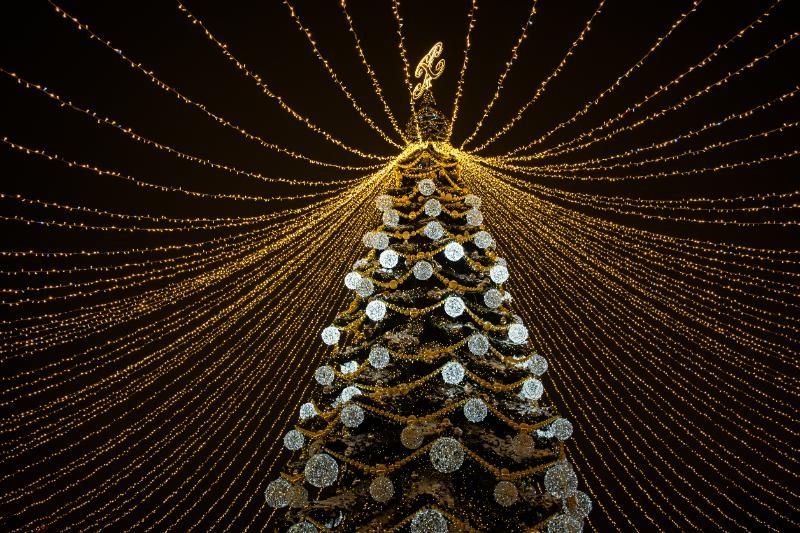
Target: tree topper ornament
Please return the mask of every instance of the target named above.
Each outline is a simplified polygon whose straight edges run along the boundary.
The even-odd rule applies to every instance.
[[[418,99],[426,90],[430,90],[432,86],[432,80],[436,79],[440,77],[445,67],[445,59],[437,59],[443,51],[443,42],[437,42],[422,58],[416,67],[415,72],[415,78],[422,78],[422,81],[414,87],[412,94],[414,100]]]

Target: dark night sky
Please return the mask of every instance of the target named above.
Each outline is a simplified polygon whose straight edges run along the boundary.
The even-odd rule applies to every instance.
[[[108,51],[56,15],[46,0],[4,4],[0,21],[0,66],[164,143],[204,157],[268,175],[320,179],[342,177],[341,171],[315,168],[268,151],[213,123],[205,115],[158,89]],[[289,117],[228,62],[170,1],[65,1],[60,5],[174,86],[218,114],[267,139],[322,160],[362,165],[363,161],[330,144]],[[187,7],[276,93],[324,129],[363,151],[389,156],[397,153],[361,120],[321,66],[282,2],[185,0]],[[250,194],[292,194],[292,188],[236,178],[193,165],[134,142],[110,128],[101,127],[0,75],[0,137],[161,183],[205,191]],[[642,55],[690,3],[686,1],[609,0],[588,37],[542,99],[510,134],[486,152],[501,154],[546,132],[604,89]],[[179,216],[232,216],[264,213],[265,205],[198,201],[142,189],[0,147],[2,192],[128,213]],[[766,9],[770,2],[707,0],[640,70],[576,126],[550,141],[548,146],[601,122],[680,74]],[[554,68],[598,2],[543,0],[501,97],[479,135],[479,142],[506,123]],[[580,153],[574,160],[644,144],[775,97],[797,85],[798,46],[795,41],[769,61],[684,110],[618,139],[611,145]],[[481,1],[453,144],[459,143],[471,130],[489,99],[530,8],[529,1]],[[404,31],[411,67],[437,41],[443,41],[447,68],[433,89],[441,110],[449,115],[463,56],[469,2],[464,0],[403,1]],[[788,160],[699,179],[691,177],[618,184],[568,184],[568,189],[657,198],[797,190],[797,161]],[[294,5],[330,63],[366,111],[387,133],[392,130],[358,57],[337,1],[298,0]],[[348,8],[392,110],[403,125],[410,112],[390,0],[350,0]],[[772,17],[708,67],[659,100],[659,106],[697,89],[766,50],[779,39],[800,28],[795,1],[785,0]],[[639,221],[639,227],[760,246],[784,246],[797,239],[795,230],[708,228]],[[76,232],[7,226],[3,249],[68,249],[86,244]],[[797,147],[796,133],[739,148],[728,157],[735,160]],[[747,133],[799,118],[797,102],[775,107],[740,131]],[[145,245],[154,241],[152,234],[98,235],[93,246]],[[718,139],[736,137],[738,125],[731,125]],[[4,200],[2,212],[18,209]]]

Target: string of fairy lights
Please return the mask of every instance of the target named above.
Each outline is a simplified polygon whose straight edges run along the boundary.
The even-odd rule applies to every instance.
[[[283,0],[284,21],[298,36],[347,113],[368,127],[382,148],[378,153],[344,140],[348,131],[323,128],[291,95],[277,92],[279,72],[262,73],[242,60],[241,49],[187,2],[176,1],[177,18],[287,120],[300,126],[332,154],[322,158],[279,138],[280,128],[267,128],[268,136],[246,129],[107,38],[101,23],[88,24],[52,0],[52,13],[65,30],[159,94],[245,144],[307,169],[306,175],[281,176],[265,168],[244,167],[161,138],[48,82],[46,74],[0,65],[0,82],[54,114],[186,167],[177,183],[108,163],[89,147],[81,156],[4,128],[0,150],[55,177],[70,174],[76,192],[90,182],[203,206],[189,216],[158,208],[160,201],[131,208],[0,190],[0,223],[9,231],[42,235],[31,246],[3,247],[0,292],[0,362],[7,370],[0,379],[2,483],[3,530],[86,529],[211,530],[274,529],[276,521],[262,494],[286,459],[280,440],[314,385],[311,375],[326,355],[316,335],[347,302],[342,278],[362,252],[361,236],[376,224],[373,201],[393,185],[399,162],[423,146],[402,124],[415,109],[409,8],[396,0],[381,7],[394,26],[384,30],[399,58],[408,102],[393,102],[355,4],[342,0],[334,7],[345,48],[332,53],[335,44],[311,22],[309,7]],[[772,187],[774,174],[797,165],[797,82],[738,101],[736,86],[758,82],[761,70],[777,64],[792,68],[800,31],[770,31],[788,12],[788,2],[775,0],[694,56],[662,82],[648,85],[641,73],[711,4],[697,0],[679,6],[638,55],[565,117],[528,131],[530,111],[552,96],[612,13],[606,0],[591,5],[541,79],[531,80],[519,105],[493,120],[509,99],[509,74],[530,50],[530,37],[548,22],[544,3],[532,0],[509,32],[509,49],[465,132],[458,134],[471,88],[468,75],[480,56],[483,3],[473,0],[463,6],[463,57],[447,63],[455,70],[453,87],[435,87],[451,140],[430,145],[457,160],[464,185],[481,196],[485,221],[512,273],[509,288],[537,349],[551,364],[547,398],[576,424],[570,457],[595,507],[586,524],[595,529],[787,530],[797,527],[797,357],[800,346],[800,188]],[[338,67],[349,59],[360,69],[380,117],[373,116]],[[714,112],[667,129],[671,118],[715,102]],[[611,105],[635,79],[644,84],[643,96]],[[192,178],[194,170],[218,176],[213,188]],[[775,246],[753,243],[761,231],[775,233]],[[394,306],[391,311],[418,315],[432,310]],[[247,209],[219,215],[215,207],[232,205]],[[735,47],[747,51],[734,61],[727,55]],[[715,194],[693,184],[713,181]],[[251,185],[241,193],[227,178]],[[726,178],[743,187],[727,190]]]

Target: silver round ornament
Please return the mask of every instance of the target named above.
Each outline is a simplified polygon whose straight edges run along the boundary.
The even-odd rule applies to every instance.
[[[390,354],[388,350],[384,347],[380,345],[373,345],[370,351],[368,358],[369,362],[373,367],[377,369],[381,369],[386,367],[390,361]]]
[[[445,299],[444,304],[444,310],[447,315],[451,317],[457,317],[464,313],[465,305],[463,301],[460,297],[456,296],[450,296]]]
[[[287,530],[287,533],[318,533],[318,529],[312,524],[306,521],[305,521],[295,524]]]
[[[341,334],[338,328],[332,326],[328,326],[322,330],[321,335],[322,341],[327,345],[333,345],[337,344],[340,338]]]
[[[363,278],[358,281],[355,289],[357,294],[363,298],[369,297],[374,291],[374,285],[372,281],[368,278]]]
[[[393,209],[389,209],[383,212],[382,219],[383,224],[387,227],[393,228],[397,226],[400,220],[400,216],[399,212]]]
[[[350,385],[352,386],[345,387],[342,391],[339,396],[339,402],[345,403],[349,401],[354,397],[362,394],[361,390],[358,387]]]
[[[527,367],[534,375],[539,376],[543,375],[548,369],[548,364],[547,359],[537,353],[530,358]]]
[[[306,506],[308,502],[308,491],[303,486],[298,484],[299,485],[292,485],[287,491],[287,498],[289,507],[296,508],[301,508]]]
[[[474,209],[469,210],[465,216],[467,224],[471,226],[480,226],[483,222],[483,217],[482,213],[478,210],[473,208]]]
[[[503,507],[507,507],[512,505],[518,501],[519,494],[516,485],[508,481],[499,481],[495,487],[494,492],[494,498],[497,503]]]
[[[287,449],[292,451],[296,451],[302,448],[304,444],[305,440],[304,435],[300,432],[293,429],[286,433],[283,440],[284,445]]]
[[[388,249],[383,251],[382,251],[379,257],[379,261],[382,267],[388,269],[394,268],[397,264],[399,259],[399,255],[394,250]]]
[[[364,410],[358,405],[350,403],[341,410],[340,419],[345,426],[349,428],[354,428],[359,426],[364,421]]]
[[[567,507],[565,511],[566,514],[576,519],[582,519],[588,516],[592,509],[592,500],[588,495],[581,491],[576,491],[574,495],[575,499],[575,507],[571,508]]]
[[[437,217],[441,212],[441,203],[436,198],[431,198],[426,201],[424,205],[424,210],[425,214],[431,217]]]
[[[412,450],[419,448],[424,438],[422,431],[417,426],[409,425],[401,431],[400,439],[403,446]]]
[[[440,239],[445,235],[445,231],[442,225],[437,221],[432,221],[427,223],[423,231],[426,236],[432,240],[436,240]]]
[[[501,284],[509,279],[509,272],[507,267],[503,265],[496,264],[490,268],[489,274],[492,281],[497,284]]]
[[[469,338],[467,343],[469,351],[473,354],[479,356],[485,355],[488,351],[490,346],[488,338],[484,335],[479,333],[473,333]]]
[[[424,261],[418,261],[413,268],[413,272],[416,279],[422,281],[429,279],[433,273],[433,268],[430,262]]]
[[[369,492],[373,499],[381,503],[385,503],[393,497],[394,493],[394,487],[392,482],[387,476],[378,476],[370,483]]]
[[[463,411],[466,419],[474,423],[482,422],[486,417],[488,413],[488,409],[485,403],[481,399],[475,398],[471,398],[464,404]]]
[[[559,418],[551,424],[549,429],[552,433],[555,438],[562,441],[566,440],[572,435],[573,431],[573,426],[570,421],[564,418]]]
[[[469,206],[475,208],[479,208],[481,205],[481,198],[473,194],[467,194],[464,199],[464,203]]]
[[[508,331],[508,336],[509,340],[515,344],[521,344],[525,343],[528,338],[528,331],[526,327],[522,324],[518,323],[514,323],[509,326]]]
[[[358,369],[359,365],[357,361],[351,360],[340,365],[340,372],[343,374],[350,374],[356,372]]]
[[[304,471],[306,481],[317,488],[323,488],[332,485],[337,479],[339,470],[338,465],[334,458],[325,453],[317,453],[307,460]]]
[[[362,238],[362,242],[364,246],[368,248],[372,248],[373,246],[374,232],[369,231],[365,233]]]
[[[345,276],[344,280],[345,286],[349,289],[353,290],[357,288],[357,284],[361,279],[361,275],[356,272],[350,272]]]
[[[393,199],[391,196],[383,194],[376,197],[376,206],[379,211],[384,211],[391,208],[393,205]]]
[[[434,443],[431,448],[429,453],[432,464],[437,471],[444,473],[452,473],[458,470],[462,466],[465,455],[463,447],[459,441],[450,437],[440,437]]]
[[[463,366],[459,363],[455,361],[451,361],[442,367],[441,374],[445,383],[453,385],[460,383],[463,380],[465,373]]]
[[[373,300],[368,303],[365,311],[368,318],[373,321],[380,321],[385,317],[387,308],[385,302],[378,300]]]
[[[460,260],[464,255],[464,251],[463,247],[460,243],[453,241],[446,245],[444,249],[444,254],[447,259],[454,262]]]
[[[287,506],[288,504],[287,492],[291,485],[286,479],[280,477],[269,483],[265,491],[265,496],[266,502],[270,507],[277,508],[281,508]]]
[[[381,250],[388,248],[389,244],[389,237],[387,234],[380,232],[374,232],[372,238],[372,247],[376,249]]]
[[[333,383],[335,376],[333,368],[326,365],[324,365],[317,368],[314,375],[317,382],[321,385],[325,386],[330,385]]]
[[[525,380],[521,388],[520,397],[529,400],[537,400],[541,398],[544,391],[543,383],[539,380],[534,378],[530,378]]]
[[[448,533],[448,523],[445,517],[439,512],[433,509],[422,509],[415,514],[411,522],[410,527],[411,533]]]
[[[434,182],[430,179],[424,179],[417,182],[417,187],[420,193],[424,196],[429,196],[435,192],[436,188]]]
[[[490,289],[485,292],[483,297],[485,305],[490,308],[494,309],[498,307],[502,304],[503,298],[503,294],[499,290],[495,289]]]
[[[583,522],[565,514],[558,514],[547,522],[547,533],[580,533],[583,529]]]
[[[558,498],[566,498],[574,494],[577,489],[578,482],[576,474],[569,463],[565,462],[559,462],[545,472],[544,482],[545,488],[548,493]]]
[[[300,419],[303,420],[313,417],[317,415],[317,411],[313,403],[308,402],[301,405],[299,412]]]
[[[485,249],[491,246],[494,242],[494,241],[490,234],[486,231],[481,230],[475,233],[473,237],[473,242],[478,248]]]

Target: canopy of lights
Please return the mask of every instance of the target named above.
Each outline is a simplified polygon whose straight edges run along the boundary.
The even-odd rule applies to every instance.
[[[128,70],[140,85],[247,146],[287,160],[303,171],[281,177],[271,168],[242,165],[140,128],[62,90],[35,72],[0,65],[3,81],[21,97],[51,107],[53,113],[87,125],[185,169],[174,181],[128,172],[99,157],[73,155],[3,127],[2,148],[21,163],[44,164],[51,176],[131,188],[162,201],[126,206],[120,198],[103,205],[1,191],[3,232],[37,236],[26,244],[2,245],[2,421],[3,530],[75,529],[232,530],[276,528],[276,512],[264,502],[264,490],[289,457],[281,442],[314,384],[313,373],[327,353],[318,336],[346,300],[345,276],[363,251],[362,234],[376,225],[375,199],[391,187],[393,166],[421,145],[403,126],[414,111],[417,57],[407,50],[414,36],[406,4],[391,0],[383,6],[394,26],[383,29],[402,65],[406,99],[393,101],[360,31],[359,8],[344,0],[335,3],[346,43],[325,43],[307,21],[311,5],[285,1],[281,7],[330,85],[320,88],[321,98],[335,98],[375,140],[368,148],[347,139],[347,122],[336,132],[273,81],[281,72],[262,73],[241,58],[235,45],[187,2],[175,4],[181,19],[228,68],[293,125],[325,147],[324,156],[291,139],[282,142],[280,123],[256,130],[180,86],[56,0],[50,0],[48,13],[100,58]],[[797,353],[800,348],[800,189],[797,174],[800,83],[760,85],[764,68],[796,69],[798,32],[772,26],[789,15],[788,2],[772,1],[713,46],[696,46],[684,69],[636,82],[707,5],[701,0],[678,4],[645,49],[599,90],[582,95],[582,103],[550,125],[525,121],[557,88],[581,54],[591,54],[594,27],[601,23],[614,0],[599,0],[569,31],[569,41],[543,76],[527,80],[527,100],[511,104],[504,98],[532,34],[543,24],[547,0],[528,1],[521,24],[505,29],[514,39],[476,118],[465,124],[469,71],[480,58],[481,2],[473,0],[461,6],[462,41],[433,49],[458,76],[454,87],[433,83],[433,92],[449,123],[449,138],[435,147],[460,162],[464,184],[481,196],[485,222],[512,272],[515,302],[538,352],[548,357],[550,382],[544,396],[575,424],[569,456],[594,507],[586,526],[602,530],[655,529],[782,530],[798,527]],[[356,91],[337,64],[355,61],[372,92]],[[166,207],[172,202],[205,206],[198,216],[177,215]],[[617,96],[634,82],[646,88],[638,97],[621,101]],[[214,188],[193,182],[193,172],[216,176]],[[738,87],[760,86],[739,98]]]

